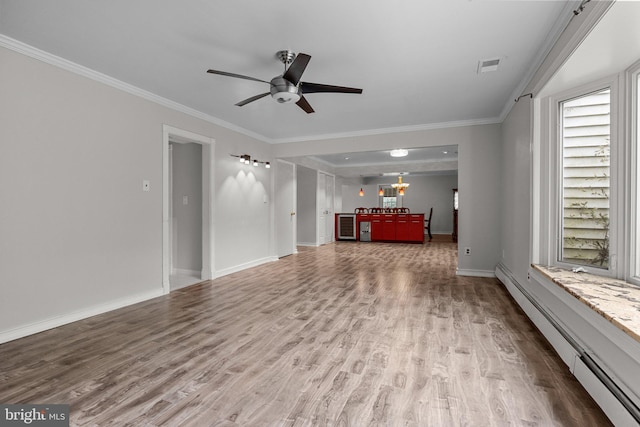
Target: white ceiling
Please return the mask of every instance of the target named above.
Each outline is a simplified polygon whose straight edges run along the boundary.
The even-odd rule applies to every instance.
[[[331,154],[323,155],[307,156],[312,161],[317,161],[330,167],[330,171],[342,177],[376,177],[384,175],[413,174],[446,174],[457,173],[458,165],[458,145],[448,145],[446,146],[439,146],[407,149],[407,157],[390,157],[390,150]],[[296,161],[301,159],[292,159]]]
[[[502,119],[539,64],[576,3],[567,1],[415,0],[388,1],[376,0],[309,0],[304,2],[289,0],[252,1],[190,0],[177,1],[163,0],[0,0],[0,32],[7,36],[201,112],[269,142],[295,141],[363,132],[416,129],[447,124],[496,123]],[[209,67],[268,80],[284,71],[274,52],[289,49],[313,56],[301,80],[312,82],[363,88],[363,94],[310,94],[306,96],[316,112],[308,115],[295,105],[282,105],[267,97],[242,107],[233,106],[236,102],[268,90],[268,84],[205,73]],[[478,60],[501,58],[499,71],[477,74]]]

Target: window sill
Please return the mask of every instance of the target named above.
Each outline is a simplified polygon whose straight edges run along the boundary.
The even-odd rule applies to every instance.
[[[640,288],[623,281],[586,273],[575,273],[570,270],[563,269],[556,267],[549,267],[538,265],[531,266],[543,275],[610,322],[635,340],[640,342]]]

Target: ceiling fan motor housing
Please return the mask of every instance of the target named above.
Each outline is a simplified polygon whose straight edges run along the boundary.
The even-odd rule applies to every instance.
[[[270,91],[272,96],[277,102],[282,103],[287,103],[296,102],[300,99],[300,95],[298,93],[298,87],[280,76],[272,79],[270,83],[271,85]]]

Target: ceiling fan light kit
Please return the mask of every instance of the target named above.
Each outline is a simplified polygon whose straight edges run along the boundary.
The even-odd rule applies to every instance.
[[[271,82],[271,96],[279,103],[289,103],[293,102],[295,103],[299,101],[300,97],[298,93],[298,87],[289,82],[282,77],[276,77]]]
[[[318,93],[346,93],[361,94],[363,89],[305,82],[300,80],[312,56],[303,53],[297,54],[289,50],[281,50],[276,53],[276,57],[284,64],[285,72],[280,76],[276,76],[269,82],[256,78],[228,72],[210,69],[206,72],[214,74],[266,83],[270,84],[270,91],[253,96],[235,104],[237,106],[242,106],[262,98],[270,94],[278,103],[294,103],[308,114],[315,112],[303,94]]]

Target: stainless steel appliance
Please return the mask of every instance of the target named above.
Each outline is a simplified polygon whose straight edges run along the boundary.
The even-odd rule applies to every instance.
[[[359,240],[361,241],[370,242],[371,240],[371,236],[370,231],[371,223],[367,221],[363,221],[359,223]]]

